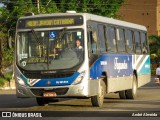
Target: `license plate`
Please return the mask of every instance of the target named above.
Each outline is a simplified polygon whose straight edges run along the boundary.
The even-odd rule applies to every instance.
[[[44,92],[43,95],[45,97],[56,97],[58,95],[54,92]]]

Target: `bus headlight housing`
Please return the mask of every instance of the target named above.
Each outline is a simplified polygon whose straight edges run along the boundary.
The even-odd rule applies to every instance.
[[[24,79],[23,81],[20,77],[17,77],[17,80],[20,85],[25,85]]]
[[[79,75],[72,84],[75,85],[81,83],[81,82],[85,75],[85,71],[84,71],[79,74]]]

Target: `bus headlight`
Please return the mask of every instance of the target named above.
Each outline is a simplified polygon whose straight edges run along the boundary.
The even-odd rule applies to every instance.
[[[81,83],[81,82],[85,75],[85,71],[84,71],[79,74],[79,75],[72,84],[74,85],[77,84]]]
[[[23,81],[20,77],[17,77],[17,80],[20,85],[25,85],[24,79]]]

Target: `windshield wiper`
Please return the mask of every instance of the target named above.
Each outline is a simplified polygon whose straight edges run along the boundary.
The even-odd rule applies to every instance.
[[[62,39],[64,36],[67,30],[66,26],[65,28],[61,29],[59,35],[58,39]]]
[[[61,40],[64,36],[66,34],[67,28],[66,27],[59,30],[59,35],[56,40]]]
[[[32,33],[33,34],[35,38],[37,43],[41,46],[42,44],[38,37],[37,36],[37,35],[34,29],[31,29]]]

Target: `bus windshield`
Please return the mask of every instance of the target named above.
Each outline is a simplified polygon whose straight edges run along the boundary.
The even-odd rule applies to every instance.
[[[83,30],[81,29],[65,29],[61,30],[41,31],[35,31],[33,28],[32,30],[25,32],[18,32],[17,41],[17,65],[22,68],[26,70],[50,70],[69,69],[74,68],[83,62],[84,54],[84,44]]]

